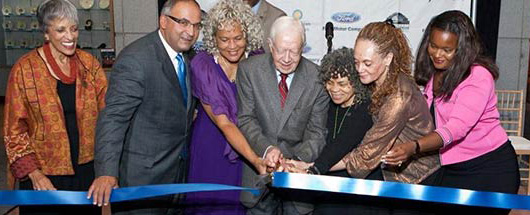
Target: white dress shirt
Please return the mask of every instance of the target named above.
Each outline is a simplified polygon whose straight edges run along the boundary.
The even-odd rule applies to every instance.
[[[158,33],[160,38],[167,53],[170,58],[171,61],[174,66],[177,75],[178,77],[178,69],[179,65],[176,57],[178,54],[182,54],[183,53],[176,52],[166,41],[162,35],[161,31],[159,29]]]

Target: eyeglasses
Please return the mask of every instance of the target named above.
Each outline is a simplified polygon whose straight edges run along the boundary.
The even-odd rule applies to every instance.
[[[199,30],[203,27],[201,22],[196,23],[192,23],[188,20],[184,18],[182,19],[180,19],[170,15],[164,15],[166,16],[177,23],[181,25],[182,27],[186,28],[191,25],[192,25],[195,30]]]

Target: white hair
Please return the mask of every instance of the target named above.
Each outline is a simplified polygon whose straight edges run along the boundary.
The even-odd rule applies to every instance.
[[[56,19],[66,19],[75,23],[78,24],[78,16],[76,7],[68,0],[45,0],[39,4],[37,11],[37,19],[43,31],[46,33],[50,23]]]
[[[306,41],[305,38],[305,30],[304,26],[300,20],[289,16],[284,16],[277,18],[273,24],[272,25],[269,36],[270,40],[274,41],[275,37],[278,33],[297,32],[301,36],[302,42],[302,46],[304,46]]]

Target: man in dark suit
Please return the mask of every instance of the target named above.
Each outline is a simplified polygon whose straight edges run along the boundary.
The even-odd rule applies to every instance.
[[[160,29],[139,39],[122,50],[111,72],[109,88],[106,97],[106,106],[98,118],[96,135],[95,162],[96,179],[90,189],[88,195],[93,197],[94,203],[99,205],[107,204],[112,188],[153,184],[162,184],[184,182],[187,170],[187,145],[189,141],[194,104],[191,94],[189,75],[187,75],[189,61],[186,53],[196,41],[200,30],[201,14],[199,5],[193,0],[170,0],[164,5],[159,21]],[[113,204],[112,212],[121,212],[125,214],[168,214],[168,209],[175,200],[172,196],[153,200]]]
[[[270,33],[271,26],[276,19],[282,16],[286,16],[285,12],[269,3],[265,0],[243,0],[252,7],[252,11],[259,17],[261,21],[261,25],[264,33],[263,38],[264,38],[264,42],[263,46],[266,52],[269,52],[270,49],[268,45],[267,39]]]
[[[255,56],[240,63],[237,74],[238,98],[238,121],[240,129],[256,153],[264,156],[270,167],[276,168],[276,164],[283,156],[308,162],[313,162],[317,157],[325,144],[327,112],[329,102],[329,98],[319,77],[318,66],[301,56],[305,38],[305,32],[302,23],[294,18],[285,16],[277,19],[272,26],[270,36],[268,40],[271,53]],[[248,209],[248,214],[276,214],[280,210],[285,214],[306,214],[312,212],[312,205],[300,201],[291,193],[283,189],[279,192],[265,192],[260,196],[254,196],[247,192],[242,192],[241,201]],[[243,172],[242,186],[251,187],[256,185],[260,178],[249,166],[245,166]]]

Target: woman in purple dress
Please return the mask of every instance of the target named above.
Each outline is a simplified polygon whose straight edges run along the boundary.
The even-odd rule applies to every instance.
[[[259,49],[262,43],[262,32],[259,20],[252,12],[250,7],[241,0],[221,0],[211,9],[205,22],[203,43],[207,52],[199,52],[193,59],[191,63],[192,94],[200,100],[197,117],[194,123],[190,149],[190,167],[188,179],[188,183],[214,183],[239,186],[241,181],[242,162],[250,162],[260,174],[265,173],[265,165],[262,159],[255,154],[242,134],[237,127],[237,94],[235,82],[238,64],[251,51]],[[239,203],[239,191],[225,191],[221,192],[201,192],[188,194],[186,214],[245,214],[244,207]]]

